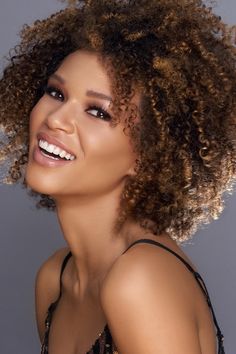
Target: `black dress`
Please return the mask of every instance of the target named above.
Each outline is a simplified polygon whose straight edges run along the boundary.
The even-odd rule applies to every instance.
[[[125,251],[124,253],[132,246],[138,243],[148,243],[162,248],[166,250],[176,256],[189,270],[193,275],[201,288],[204,294],[209,307],[212,313],[213,318],[216,329],[216,334],[218,341],[218,354],[225,354],[223,343],[224,338],[222,334],[216,319],[215,315],[208,292],[205,284],[202,278],[199,273],[194,270],[183,258],[173,251],[167,247],[160,243],[156,241],[148,239],[139,239],[131,244]],[[90,349],[86,354],[118,354],[118,352],[114,342],[113,343],[112,337],[107,324],[106,324],[102,333],[101,332],[95,342]],[[60,278],[60,292],[58,297],[56,301],[51,304],[48,309],[47,316],[45,322],[45,334],[41,350],[41,354],[49,354],[48,350],[48,346],[50,327],[53,315],[54,312],[57,306],[62,294],[62,275],[66,265],[68,261],[72,254],[69,252],[63,261],[61,269]]]

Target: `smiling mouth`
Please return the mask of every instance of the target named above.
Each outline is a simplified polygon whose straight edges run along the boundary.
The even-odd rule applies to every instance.
[[[75,158],[75,156],[62,149],[57,146],[53,144],[48,143],[46,140],[40,139],[38,143],[39,148],[43,155],[44,155],[47,157],[57,160],[73,161]]]

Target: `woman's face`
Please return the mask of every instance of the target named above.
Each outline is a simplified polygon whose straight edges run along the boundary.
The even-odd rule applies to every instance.
[[[26,173],[27,184],[33,189],[41,193],[51,195],[56,200],[62,197],[76,198],[78,196],[92,196],[101,195],[123,187],[127,176],[134,173],[133,169],[136,157],[129,138],[123,131],[124,126],[122,121],[114,127],[110,123],[111,111],[109,107],[112,99],[111,94],[111,82],[105,70],[97,58],[96,54],[87,51],[79,50],[67,56],[56,72],[49,78],[45,93],[31,112],[30,121],[30,135],[29,158]],[[131,103],[139,104],[139,98],[136,93]]]

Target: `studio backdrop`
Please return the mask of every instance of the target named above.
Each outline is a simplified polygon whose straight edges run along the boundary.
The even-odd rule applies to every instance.
[[[0,354],[36,354],[40,352],[40,347],[35,323],[34,304],[34,283],[37,270],[44,260],[57,249],[65,245],[54,213],[43,210],[36,210],[34,202],[19,185],[15,186],[1,186],[0,186],[0,313]],[[183,246],[184,251],[189,255],[206,282],[220,326],[225,336],[225,348],[227,354],[236,354],[236,349],[236,194],[227,197],[224,211],[219,220],[203,227],[194,235],[193,239]],[[0,0],[0,71],[6,63],[4,57],[8,52],[19,40],[19,32],[23,24],[32,22],[36,19],[45,17],[59,9],[63,8],[63,4],[55,0]],[[223,20],[231,24],[236,23],[236,0],[218,0],[218,4],[213,11],[222,16]]]

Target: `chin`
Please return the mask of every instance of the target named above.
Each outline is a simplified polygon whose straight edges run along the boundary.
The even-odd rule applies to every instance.
[[[56,187],[55,184],[55,179],[49,178],[49,176],[46,176],[38,171],[38,169],[35,169],[33,166],[27,165],[25,173],[25,181],[26,185],[34,191],[38,193],[47,194],[45,195],[50,195],[54,192]]]

